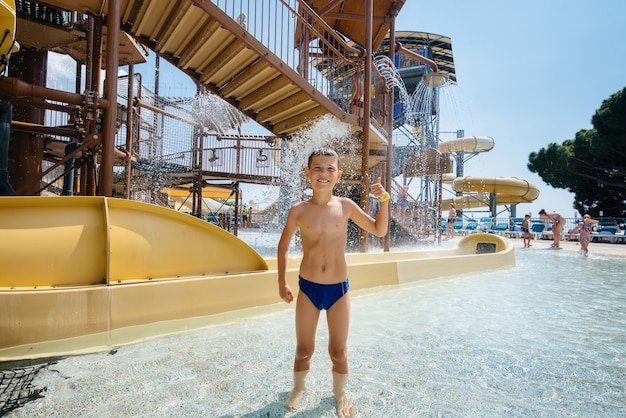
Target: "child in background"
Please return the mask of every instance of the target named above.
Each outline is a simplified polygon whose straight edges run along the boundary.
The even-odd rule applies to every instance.
[[[585,257],[589,256],[588,255],[588,248],[590,241],[591,232],[594,225],[598,224],[598,220],[593,220],[589,214],[585,214],[583,217],[583,221],[578,224],[573,230],[569,232],[567,239],[570,240],[571,235],[580,230],[579,239],[580,245]]]
[[[522,226],[523,238],[524,248],[528,248],[532,245],[530,244],[531,240],[530,223],[531,216],[528,214],[526,214],[523,221],[522,222]]]

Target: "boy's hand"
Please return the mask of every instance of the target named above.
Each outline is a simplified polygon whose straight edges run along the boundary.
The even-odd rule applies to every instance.
[[[289,285],[284,285],[286,286],[279,287],[279,294],[280,296],[285,302],[290,303],[294,300],[294,297]]]
[[[381,177],[378,177],[375,183],[372,184],[370,188],[373,195],[380,200],[380,199],[384,199],[387,193],[381,183]]]

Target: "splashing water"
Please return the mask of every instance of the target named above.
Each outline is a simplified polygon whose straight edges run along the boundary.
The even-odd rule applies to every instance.
[[[385,83],[388,89],[393,90],[395,86],[399,91],[400,99],[406,109],[409,109],[412,101],[411,97],[406,87],[402,78],[396,69],[392,60],[388,56],[382,55],[374,57],[374,64],[383,78],[385,79]]]
[[[349,125],[330,115],[325,115],[314,122],[307,128],[294,135],[289,142],[283,142],[283,149],[281,165],[281,178],[283,186],[281,192],[279,213],[285,213],[294,202],[301,200],[307,185],[304,172],[309,156],[313,150],[322,147],[328,147],[332,148],[345,147],[351,134]]]
[[[452,85],[447,82],[440,86],[427,85],[422,78],[412,93],[408,92],[404,83],[392,60],[386,56],[382,55],[375,58],[374,62],[379,72],[384,78],[388,88],[397,88],[400,100],[404,109],[404,123],[413,127],[413,136],[408,139],[416,147],[402,164],[407,164],[411,167],[409,177],[422,177],[422,184],[419,200],[422,200],[417,209],[418,218],[434,224],[434,220],[437,215],[434,210],[438,203],[432,201],[432,196],[438,196],[436,200],[441,201],[441,197],[435,190],[442,171],[436,154],[439,147],[439,95],[443,88]],[[437,181],[431,181],[430,176],[436,176]]]
[[[211,131],[220,133],[224,133],[230,129],[238,129],[243,124],[249,121],[248,117],[216,95],[210,94],[199,94],[192,99],[192,112],[194,120]]]
[[[374,63],[382,77],[385,79],[386,86],[390,89],[397,88],[399,93],[400,101],[404,105],[406,122],[413,126],[421,126],[427,120],[424,116],[438,112],[437,105],[434,94],[435,88],[426,85],[422,79],[414,91],[409,93],[402,78],[389,57],[382,55],[374,58]]]

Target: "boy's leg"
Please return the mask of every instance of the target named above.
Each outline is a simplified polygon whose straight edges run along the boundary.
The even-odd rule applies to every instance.
[[[327,318],[329,333],[329,353],[333,366],[333,393],[337,401],[337,411],[338,417],[343,418],[354,416],[355,408],[345,395],[344,389],[348,374],[347,344],[350,316],[350,297],[348,292],[332,306],[327,312]]]
[[[344,418],[353,417],[356,412],[354,405],[350,402],[345,394],[344,389],[348,374],[342,374],[333,372],[333,393],[337,401],[337,414],[339,418]]]
[[[288,408],[293,411],[298,409],[301,398],[306,388],[304,381],[310,367],[310,360],[314,352],[315,346],[315,334],[320,312],[312,303],[303,292],[299,292],[296,304],[296,332],[297,344],[294,365],[294,385],[289,398],[285,405]]]
[[[328,350],[333,366],[333,371],[342,374],[348,374],[347,347],[347,341],[349,329],[350,315],[350,294],[348,292],[335,302],[327,312],[327,319],[329,334],[329,343]]]
[[[289,398],[285,404],[285,406],[292,411],[299,409],[300,400],[306,389],[305,382],[305,378],[309,371],[308,369],[304,371],[294,372],[294,385]]]
[[[294,364],[294,371],[300,371],[309,370],[310,361],[315,349],[315,340],[316,330],[320,314],[320,312],[313,304],[307,296],[301,290],[297,296],[295,317],[296,323],[296,335],[297,341],[296,354]]]

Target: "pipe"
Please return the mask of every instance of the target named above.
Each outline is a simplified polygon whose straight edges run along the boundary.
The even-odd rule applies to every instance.
[[[57,90],[31,84],[13,77],[0,78],[0,95],[15,97],[31,97],[42,98],[77,105],[83,105],[85,99],[84,95]],[[104,99],[98,99],[98,107],[104,109],[108,108],[109,101]],[[45,104],[41,107],[47,107]]]
[[[121,8],[121,0],[109,0],[108,4],[107,27],[107,36],[105,90],[105,98],[111,101],[112,105],[116,103],[118,83],[119,51]],[[104,119],[104,126],[102,142],[102,158],[100,170],[100,174],[99,195],[106,196],[112,196],[113,192],[113,174],[117,108],[113,105],[105,112]]]
[[[9,143],[10,145],[10,127],[12,116],[12,106],[10,102],[0,101],[0,195],[11,195],[15,192],[9,181],[8,176]]]
[[[65,104],[51,103],[47,101],[32,100],[33,98],[26,97],[22,97],[12,96],[11,102],[16,105],[29,106],[37,106],[45,109],[58,111],[66,113],[70,115],[74,115],[76,111],[77,106],[70,104]]]
[[[81,137],[82,133],[80,129],[73,127],[54,127],[19,121],[12,121],[11,124],[12,129],[16,132],[24,132],[49,135],[54,135],[63,136],[71,138],[76,138]]]
[[[134,79],[135,75],[134,68],[134,64],[130,63],[128,66],[128,76],[127,95],[129,103],[127,107],[126,120],[126,151],[127,155],[125,161],[124,198],[126,199],[130,199],[132,164],[132,157],[134,134],[135,129],[134,125],[133,114],[132,98],[134,95]]]
[[[79,144],[75,142],[70,142],[65,147],[65,156],[71,155],[71,157],[65,161],[64,165],[65,171],[64,181],[62,195],[65,196],[73,196],[74,184],[74,169],[73,167],[75,159],[75,155],[74,151],[78,148]]]
[[[432,60],[428,58],[422,56],[414,52],[403,47],[400,42],[395,42],[396,52],[399,52],[404,55],[417,60],[427,65],[431,68],[433,72],[438,72],[438,67],[436,63]]]
[[[31,84],[13,77],[0,78],[0,95],[13,97],[17,96],[42,98],[62,102],[78,105],[83,105],[85,99],[83,95],[79,94],[61,91]],[[108,101],[103,99],[99,99],[98,104],[100,108],[108,108]]]
[[[387,149],[385,173],[385,190],[392,190],[392,183],[393,173],[392,169],[393,161],[393,134],[388,135]],[[391,216],[389,216],[387,233],[383,240],[383,248],[385,252],[389,252],[391,247]],[[390,30],[389,34],[390,40],[390,44],[395,44],[395,36],[397,12],[393,14],[390,24]],[[393,110],[394,100],[392,90],[386,93],[390,99],[392,108]],[[393,111],[388,113],[386,120],[390,120],[391,127],[393,123]],[[395,54],[390,47],[389,52],[389,58],[393,63]],[[394,129],[390,129],[387,131],[391,133]],[[389,204],[389,210],[391,210],[391,204]]]
[[[372,47],[373,19],[373,4],[374,0],[366,0],[365,15],[365,40],[364,44],[366,52],[364,71],[364,82],[363,127],[361,171],[362,171],[361,200],[361,207],[367,214],[369,211],[369,190],[370,186],[369,177],[369,159],[371,119],[371,91],[370,87],[372,82],[372,62],[373,58]],[[361,229],[360,235],[360,252],[367,252],[368,248],[368,234]]]

